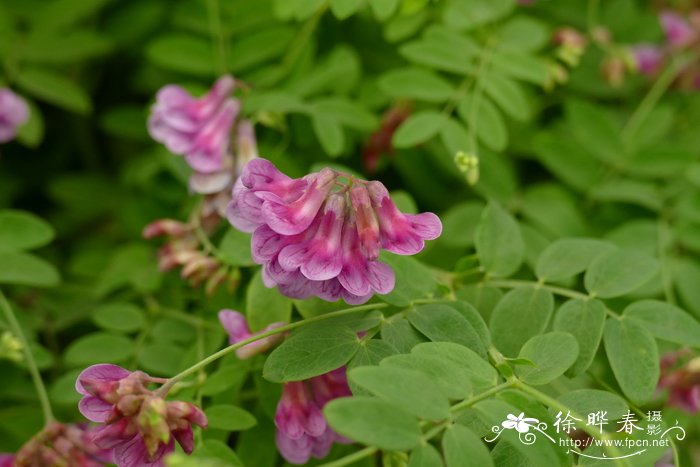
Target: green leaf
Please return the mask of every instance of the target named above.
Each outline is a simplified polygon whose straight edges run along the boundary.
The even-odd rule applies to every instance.
[[[471,127],[481,142],[494,151],[501,151],[507,146],[508,140],[508,134],[506,126],[501,113],[489,99],[482,96],[478,100],[478,107],[474,96],[467,96],[458,104],[458,113],[467,126]]]
[[[369,2],[372,9],[376,18],[380,21],[384,21],[393,15],[399,5],[400,0],[374,0]]]
[[[394,134],[392,139],[393,145],[399,148],[406,148],[415,146],[428,140],[437,134],[444,123],[446,119],[445,115],[439,112],[431,110],[425,110],[414,113],[401,124]]]
[[[584,284],[586,289],[590,294],[603,298],[610,298],[624,295],[644,284],[657,274],[659,270],[659,263],[655,258],[635,251],[623,250],[616,250],[599,255],[590,265],[584,277]]]
[[[250,244],[251,240],[251,235],[240,231],[234,228],[229,228],[224,235],[218,247],[220,257],[223,261],[232,266],[250,266],[254,264],[250,252],[251,248]]]
[[[630,304],[623,312],[624,319],[633,321],[647,329],[654,337],[687,346],[700,347],[700,324],[683,310],[671,304],[656,300],[643,300]]]
[[[118,363],[124,361],[132,355],[134,351],[134,347],[133,343],[129,338],[118,335],[113,335],[101,332],[94,333],[85,335],[75,340],[69,345],[64,354],[64,358],[67,364],[74,366],[81,366],[99,363]]]
[[[129,333],[137,331],[142,328],[145,322],[145,314],[140,308],[133,304],[126,302],[117,302],[102,305],[92,312],[92,319],[97,325],[106,330]]]
[[[378,339],[371,339],[367,341],[362,341],[357,352],[348,365],[348,368],[376,365],[384,358],[398,353],[396,348],[389,343]]]
[[[47,34],[43,31],[37,31],[29,35],[23,49],[23,58],[30,62],[39,63],[58,64],[71,63],[84,60],[105,54],[111,49],[111,43],[105,36],[89,30],[76,30],[65,34]]]
[[[478,202],[470,201],[457,204],[451,208],[441,216],[443,226],[443,230],[439,241],[451,247],[465,248],[473,245],[474,241],[474,233],[485,205]]]
[[[428,337],[431,341],[440,342],[455,342],[471,349],[482,355],[486,356],[486,351],[480,337],[467,319],[454,309],[446,305],[440,304],[430,304],[417,307],[408,312],[406,316],[410,323],[423,334]]]
[[[40,68],[31,68],[27,67],[22,69],[17,76],[17,82],[20,87],[30,94],[39,99],[82,115],[89,114],[92,110],[92,105],[89,95],[81,88],[71,81],[60,75],[48,69]]]
[[[212,466],[223,467],[223,465],[231,467],[244,467],[244,465],[235,452],[224,442],[214,439],[205,439],[202,443],[201,447],[198,448],[199,452],[209,458],[215,458],[216,460],[212,462]],[[208,464],[202,466],[199,459],[195,458],[196,454],[189,458],[194,460],[195,464],[194,465],[198,467],[207,467]],[[221,465],[221,461],[225,462],[225,464]]]
[[[474,145],[467,130],[463,124],[454,118],[447,118],[444,122],[440,132],[440,136],[450,155],[455,156],[459,151],[467,152],[471,152]]]
[[[405,451],[416,447],[421,443],[422,435],[417,419],[397,405],[377,399],[366,397],[354,397],[350,398],[341,398],[333,400],[325,406],[323,412],[328,422],[335,431],[354,440],[367,445],[393,451]]]
[[[263,371],[263,376],[270,381],[277,382],[298,381],[329,372],[347,363],[359,349],[359,343],[355,330],[347,327],[317,326],[311,326],[293,334],[281,345],[270,354],[265,363]]]
[[[592,363],[601,341],[606,317],[605,306],[601,301],[594,299],[589,300],[579,299],[573,299],[564,303],[556,312],[553,325],[554,330],[568,333],[574,336],[578,343],[579,353],[576,361],[566,373],[570,376],[576,376],[587,370]]]
[[[469,348],[457,344],[445,342],[429,342],[427,343],[422,343],[414,347],[412,354],[419,358],[421,356],[438,358],[444,362],[449,362],[456,365],[460,372],[466,372],[468,378],[476,391],[480,392],[496,385],[498,379],[498,375],[495,369],[483,358]]]
[[[543,281],[555,281],[567,279],[585,271],[593,260],[601,254],[615,249],[614,245],[601,240],[586,238],[568,238],[555,240],[545,249],[539,257],[535,268],[535,272],[538,278]]]
[[[501,27],[498,34],[500,41],[499,46],[501,47],[524,52],[534,51],[542,47],[550,40],[551,32],[545,23],[528,16],[514,16]]]
[[[447,4],[444,12],[443,21],[456,29],[465,30],[472,29],[477,27],[497,20],[507,15],[516,6],[514,0],[455,0]]]
[[[286,323],[290,321],[292,309],[292,301],[288,298],[280,294],[277,288],[267,288],[262,281],[262,273],[259,269],[251,280],[249,284],[246,296],[246,316],[251,330],[256,331],[261,329],[273,323],[280,322]]]
[[[479,260],[484,269],[489,275],[499,277],[507,277],[518,270],[524,258],[524,242],[516,220],[496,202],[490,202],[483,212],[475,233],[475,245]]]
[[[310,112],[319,118],[330,118],[345,126],[362,131],[370,131],[376,128],[378,124],[378,120],[376,116],[361,105],[350,100],[344,97],[333,96],[320,98],[314,100]]]
[[[54,230],[51,225],[42,219],[28,212],[15,210],[2,210],[0,213],[0,252],[11,251],[26,250],[36,248],[48,244],[55,236]]]
[[[0,284],[15,284],[42,287],[49,287],[57,285],[60,280],[59,272],[49,263],[33,255],[21,252],[5,252],[0,254]]]
[[[573,411],[579,414],[587,414],[602,411],[607,412],[607,418],[610,420],[615,420],[620,418],[627,413],[628,409],[627,405],[623,399],[616,394],[607,391],[592,389],[578,389],[559,396],[558,400]]]
[[[618,178],[617,180],[603,183],[591,189],[590,194],[591,198],[595,200],[607,203],[611,203],[615,202],[635,204],[649,209],[653,211],[657,211],[661,209],[663,205],[661,199],[662,195],[658,187],[653,182],[646,182],[629,179]]]
[[[426,420],[441,420],[448,417],[450,408],[447,398],[443,396],[439,389],[430,378],[421,372],[387,366],[365,366],[352,369],[347,373],[350,380],[383,400],[396,404],[406,411]]]
[[[397,98],[402,98],[415,99],[438,103],[446,101],[452,97],[455,92],[455,90],[451,83],[440,76],[436,73],[422,68],[401,68],[391,70],[380,77],[378,81],[378,85],[381,90],[389,96]]]
[[[363,1],[361,0],[330,0],[330,7],[332,12],[336,17],[341,20],[345,19],[349,17],[355,13],[362,7]]]
[[[592,187],[600,182],[600,174],[603,169],[602,163],[589,155],[585,148],[571,138],[557,133],[543,132],[536,136],[534,140],[534,151],[540,162],[563,182],[580,191],[587,191]]]
[[[459,424],[455,424],[448,427],[443,435],[442,444],[446,467],[486,467],[494,465],[489,450],[475,433],[465,426]]]
[[[608,319],[605,326],[604,341],[607,356],[615,376],[624,394],[635,404],[642,404],[646,402],[653,396],[660,374],[658,348],[653,336],[644,328],[632,320]]]
[[[137,360],[140,368],[150,372],[151,374],[165,376],[175,374],[182,370],[186,367],[183,363],[185,359],[185,350],[181,344],[160,340],[143,345],[138,351]]]
[[[399,319],[391,319],[383,321],[381,327],[381,334],[382,340],[387,342],[401,353],[409,353],[413,347],[422,342],[425,342],[425,338],[415,330],[405,318]]]
[[[236,40],[232,42],[228,56],[231,69],[234,73],[240,73],[251,69],[280,56],[286,51],[290,43],[294,38],[296,30],[288,25],[274,25],[260,30],[253,30],[241,36],[238,36]]]
[[[591,155],[604,162],[616,163],[625,157],[625,152],[621,139],[619,126],[607,112],[600,107],[584,101],[571,99],[567,101],[566,114],[569,125],[579,143],[589,151]]]
[[[337,156],[342,152],[345,145],[345,135],[341,126],[338,122],[332,119],[315,116],[311,116],[311,121],[313,129],[322,147],[326,153],[332,156]]]
[[[579,354],[577,340],[570,334],[562,332],[551,332],[531,338],[525,343],[520,352],[518,358],[523,358],[533,362],[534,366],[525,365],[516,367],[516,375],[526,383],[534,385],[542,385],[547,384],[560,376],[573,365]]]
[[[209,428],[226,430],[227,431],[241,431],[249,429],[257,424],[255,417],[244,409],[231,405],[214,405],[207,408],[205,412],[207,416]]]
[[[414,299],[427,297],[436,288],[437,284],[431,272],[420,262],[411,257],[392,254],[383,251],[379,260],[388,264],[394,271],[396,277],[395,282],[395,287],[389,294],[378,296],[383,300],[395,306],[407,306],[411,304]]]
[[[458,301],[451,301],[444,303],[459,312],[471,325],[481,340],[485,347],[490,346],[491,341],[489,329],[483,317],[470,302],[456,300]]]
[[[100,11],[111,0],[57,0],[37,8],[35,14],[31,15],[32,23],[34,29],[46,32],[64,28],[68,29],[76,23],[88,18]]]
[[[444,465],[440,454],[435,447],[427,443],[411,451],[409,461],[407,467],[443,467]]]
[[[541,334],[546,328],[554,307],[554,301],[551,293],[544,289],[533,287],[519,287],[508,292],[496,306],[492,313],[489,326],[494,344],[502,353],[509,357],[516,356],[525,342],[536,335]]]
[[[465,366],[465,363],[443,358],[442,356],[425,351],[420,353],[403,354],[395,355],[386,358],[380,363],[380,367],[391,367],[422,372],[430,378],[435,384],[443,395],[450,399],[463,399],[469,397],[472,393],[471,374]]]
[[[506,113],[515,120],[525,121],[529,119],[532,112],[531,105],[521,85],[514,80],[501,73],[494,72],[490,72],[485,78],[481,80],[485,93]]]
[[[146,57],[155,64],[168,70],[191,74],[196,76],[209,77],[214,74],[214,65],[213,61],[214,53],[210,42],[199,37],[180,34],[169,34],[157,38],[148,44],[146,48]]]
[[[475,70],[471,60],[478,51],[477,45],[473,46],[474,50],[464,49],[454,49],[449,47],[445,47],[445,43],[438,40],[430,40],[425,39],[405,44],[399,48],[399,53],[411,62],[439,70],[444,71],[461,74],[468,74]]]
[[[513,51],[497,51],[493,53],[491,60],[495,69],[511,77],[526,81],[540,85],[544,85],[548,78],[548,71],[546,63],[541,59],[535,56]]]

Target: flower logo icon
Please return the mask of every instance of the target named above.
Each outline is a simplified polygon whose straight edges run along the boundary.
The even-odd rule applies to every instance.
[[[521,412],[517,417],[512,414],[507,414],[507,420],[503,421],[502,424],[503,428],[508,429],[516,429],[520,433],[527,433],[532,425],[538,424],[539,420],[534,418],[526,418],[524,412]]]

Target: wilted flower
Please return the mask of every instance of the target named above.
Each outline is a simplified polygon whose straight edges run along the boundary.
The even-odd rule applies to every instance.
[[[686,46],[698,38],[697,32],[693,28],[687,19],[673,11],[667,10],[662,12],[659,19],[666,36],[667,43],[672,47],[679,48]]]
[[[385,112],[382,118],[379,129],[372,133],[363,150],[362,155],[363,166],[366,172],[372,174],[376,172],[382,155],[389,155],[393,154],[394,150],[392,142],[393,136],[397,128],[410,116],[411,110],[410,106],[405,103],[398,103]]]
[[[394,287],[394,274],[389,266],[376,260],[382,248],[397,254],[408,255],[417,253],[423,249],[425,240],[437,238],[441,232],[441,222],[435,214],[425,213],[414,215],[401,213],[391,199],[384,185],[376,181],[367,182],[328,168],[299,179],[292,179],[278,171],[270,161],[258,157],[248,164],[233,189],[233,198],[228,210],[229,221],[240,230],[252,233],[252,255],[254,260],[263,266],[263,280],[268,287],[278,286],[282,293],[293,298],[307,298],[314,295],[330,302],[342,298],[349,304],[365,303],[374,293],[387,294]]]
[[[193,404],[179,401],[168,402],[159,395],[146,387],[151,383],[161,383],[165,380],[151,377],[141,371],[131,372],[118,366],[109,364],[97,364],[86,369],[77,377],[76,390],[84,396],[79,403],[80,412],[91,421],[105,424],[93,430],[91,437],[95,445],[103,449],[113,450],[115,464],[121,467],[152,466],[163,466],[162,458],[174,450],[174,443],[176,440],[187,454],[194,448],[192,424],[207,428],[207,419],[203,412]]]
[[[285,323],[280,322],[271,324],[266,327],[258,333],[251,333],[245,318],[242,314],[236,311],[224,309],[218,312],[218,317],[220,322],[229,336],[229,344],[235,344],[263,332],[283,326]],[[280,333],[259,339],[244,346],[236,350],[236,355],[241,359],[246,359],[258,354],[265,352],[278,343],[284,336]]]
[[[18,128],[24,124],[29,119],[29,110],[25,101],[12,91],[3,87],[0,91],[0,143],[5,143],[14,139],[16,135]]]
[[[322,414],[322,410],[326,403],[336,398],[350,396],[351,392],[347,383],[345,368],[340,368],[325,374],[307,380],[285,383],[281,398],[278,404],[275,416],[275,423],[277,427],[276,438],[277,447],[284,458],[289,462],[295,464],[304,464],[312,457],[320,459],[326,456],[334,442],[347,443],[351,441],[338,434],[330,428]]]
[[[700,412],[700,357],[696,357],[692,358],[692,354],[687,351],[680,351],[665,354],[661,360],[661,375],[659,380],[658,387],[662,389],[668,389],[669,395],[668,400],[668,404],[690,413],[695,413]]]
[[[96,446],[90,439],[90,430],[86,424],[65,424],[57,422],[51,422],[36,435],[23,445],[16,455],[8,454],[0,454],[0,467],[60,467],[64,466],[79,467],[100,467],[112,461],[111,453]]]

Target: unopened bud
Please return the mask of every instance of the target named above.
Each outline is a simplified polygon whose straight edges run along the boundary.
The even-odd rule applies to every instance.
[[[455,163],[460,171],[464,174],[469,185],[472,186],[478,182],[480,173],[479,172],[479,159],[477,155],[472,153],[466,153],[462,151],[458,151],[454,158]]]
[[[623,83],[625,76],[626,65],[624,60],[620,57],[609,57],[603,61],[602,68],[602,73],[603,77],[611,86],[616,87],[620,86]]]
[[[164,235],[176,237],[180,236],[186,233],[190,229],[187,225],[181,222],[169,219],[161,219],[151,223],[144,228],[143,233],[143,238],[151,238]]]
[[[22,353],[23,347],[21,341],[8,331],[4,331],[0,337],[0,357],[9,360],[20,363],[23,359],[23,355]]]

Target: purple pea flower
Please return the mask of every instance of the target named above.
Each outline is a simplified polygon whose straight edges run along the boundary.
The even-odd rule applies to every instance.
[[[665,10],[661,14],[659,19],[666,36],[666,40],[671,47],[680,48],[687,46],[697,38],[697,34],[689,22],[681,15],[673,11]]]
[[[651,76],[655,75],[660,69],[664,60],[664,55],[661,49],[657,46],[650,44],[641,44],[636,46],[632,47],[631,51],[637,70],[644,75]]]
[[[234,87],[234,79],[230,76],[224,76],[217,81],[209,92],[201,98],[195,98],[178,85],[168,85],[159,90],[148,123],[149,133],[155,140],[164,144],[169,151],[184,156],[191,167],[197,172],[207,174],[225,169],[230,140],[230,131],[241,106],[238,101],[229,97]]]
[[[115,463],[120,467],[160,467],[164,465],[163,457],[173,451],[176,440],[187,454],[191,453],[194,447],[192,424],[207,428],[207,419],[203,412],[193,404],[179,401],[166,402],[162,397],[147,388],[149,383],[164,383],[163,379],[151,377],[141,371],[131,372],[118,366],[109,364],[98,364],[85,369],[78,377],[75,388],[83,397],[79,404],[79,411],[91,421],[104,424],[92,430],[91,440],[98,448],[112,450]]]
[[[303,381],[285,383],[281,398],[278,404],[275,416],[276,431],[276,444],[282,456],[289,462],[293,464],[305,464],[312,457],[320,459],[327,455],[334,442],[346,443],[352,442],[341,436],[330,428],[322,414],[322,410],[326,403],[336,398],[350,396],[351,392],[346,379],[345,368],[339,368],[328,373]]]
[[[256,333],[251,333],[246,320],[242,314],[234,310],[229,310],[223,309],[218,314],[219,320],[229,336],[229,344],[235,344],[251,337]],[[283,337],[282,333],[266,337],[250,343],[236,350],[236,355],[241,359],[246,359],[258,354],[265,352],[277,344]],[[269,325],[259,332],[263,332],[283,326],[286,323],[278,322]]]
[[[27,105],[23,99],[9,89],[4,88],[0,90],[0,144],[9,142],[15,138],[18,128],[24,124],[29,119],[29,110]]]
[[[661,360],[661,375],[658,384],[659,389],[668,389],[668,404],[689,413],[696,413],[700,412],[700,357],[696,357],[689,360],[692,355],[687,351],[682,351],[665,354]]]
[[[300,299],[316,296],[329,301],[343,299],[349,304],[365,303],[374,293],[387,294],[393,289],[395,280],[393,269],[377,260],[381,249],[403,255],[416,254],[424,248],[425,240],[435,239],[440,235],[442,227],[438,217],[431,213],[412,215],[401,213],[391,199],[388,190],[379,181],[367,182],[327,168],[299,179],[292,179],[278,171],[272,163],[259,157],[246,165],[233,189],[233,198],[228,208],[228,218],[232,225],[240,230],[252,233],[252,258],[263,266],[263,279],[267,287],[278,287],[282,294]]]

